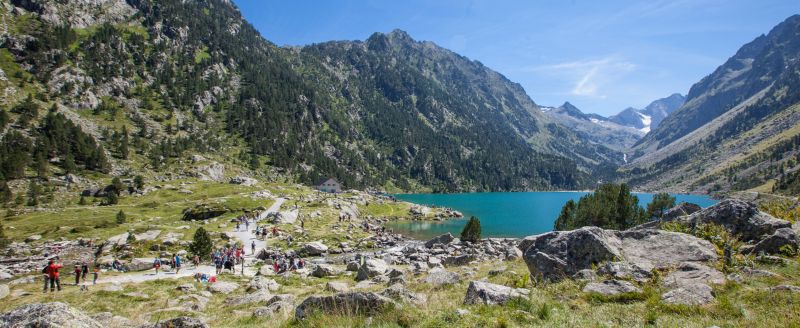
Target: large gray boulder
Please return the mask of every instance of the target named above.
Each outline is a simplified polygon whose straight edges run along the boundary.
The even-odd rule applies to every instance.
[[[570,231],[556,231],[526,238],[523,242],[529,244],[523,257],[531,274],[552,281],[572,276],[581,270],[588,269],[605,262],[621,261],[633,264],[646,271],[650,271],[655,268],[668,268],[686,261],[710,261],[718,258],[715,247],[709,242],[687,234],[649,229],[625,231],[606,230],[596,227],[585,227]]]
[[[766,213],[760,211],[756,205],[752,203],[735,199],[728,199],[679,220],[685,221],[690,224],[698,224],[713,223],[721,225],[734,235],[738,235],[744,241],[753,241],[760,240],[762,236],[774,234],[778,229],[785,228],[791,228],[791,223],[784,220],[777,219]]]
[[[301,253],[312,256],[315,256],[323,254],[328,251],[328,247],[322,243],[320,242],[309,242],[304,245],[301,249]]]
[[[352,315],[373,315],[381,312],[395,305],[394,301],[388,298],[373,292],[349,292],[347,293],[341,293],[329,296],[320,296],[316,295],[306,298],[295,310],[295,317],[302,318],[313,312],[319,312],[327,314]]]
[[[280,285],[273,279],[268,278],[264,276],[254,276],[248,284],[247,291],[249,292],[259,290],[264,290],[275,291],[279,289]]]
[[[10,292],[10,288],[5,284],[0,284],[0,300],[1,300],[8,296]]]
[[[454,238],[450,233],[446,233],[435,237],[426,242],[425,245],[428,248],[432,248],[433,246],[437,244],[441,244],[446,245],[450,243],[454,240]]]
[[[469,254],[463,254],[465,255],[451,256],[444,257],[441,261],[442,265],[447,267],[452,266],[464,266],[477,259],[476,256]]]
[[[607,262],[599,267],[597,270],[597,274],[610,276],[617,279],[630,279],[639,282],[644,282],[649,280],[653,277],[651,272],[635,264],[624,262]],[[575,274],[577,275],[581,273],[580,272]]]
[[[258,291],[240,296],[229,297],[225,300],[225,304],[229,306],[236,306],[244,304],[260,303],[269,300],[272,295],[270,294],[268,290],[260,290]]]
[[[798,248],[798,239],[795,231],[791,228],[780,228],[770,235],[765,237],[750,249],[748,253],[759,254],[763,253],[770,254],[776,254],[781,252],[784,248],[788,247],[796,251]]]
[[[213,293],[228,294],[239,288],[238,284],[231,282],[219,281],[208,285],[207,290]]]
[[[61,302],[54,302],[52,303],[38,303],[23,305],[10,312],[0,314],[0,327],[13,328],[44,327],[53,328],[105,328],[101,324],[84,313]]]
[[[360,266],[356,276],[356,281],[361,281],[365,280],[381,275],[385,274],[388,270],[388,264],[384,261],[380,259],[367,259],[364,264]]]
[[[405,285],[397,283],[399,284],[393,284],[381,292],[381,295],[387,297],[396,301],[404,302],[420,306],[424,306],[427,302],[427,296],[423,294],[417,293],[412,292],[406,289]]]
[[[468,287],[464,301],[465,304],[489,304],[487,305],[504,304],[514,298],[525,298],[530,292],[529,290],[521,288],[515,288],[479,281],[471,281]]]
[[[643,291],[631,283],[627,281],[621,280],[606,280],[601,282],[590,282],[583,288],[583,292],[588,293],[595,293],[607,296],[611,296],[620,294],[625,293],[637,293]]]
[[[343,272],[330,265],[324,264],[320,264],[315,266],[310,275],[316,277],[320,278],[339,275]]]
[[[703,209],[698,204],[683,202],[666,211],[661,218],[662,221],[671,221],[677,218],[690,215]]]
[[[457,273],[451,272],[441,268],[434,268],[429,271],[427,276],[425,277],[423,281],[434,286],[438,287],[446,285],[455,284],[461,281],[461,277]]]

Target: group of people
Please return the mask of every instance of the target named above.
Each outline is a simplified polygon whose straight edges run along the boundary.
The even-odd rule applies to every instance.
[[[266,240],[270,233],[274,236],[278,236],[280,232],[280,231],[275,225],[270,228],[266,226],[257,226],[255,230],[255,233],[256,237],[262,240]]]
[[[48,292],[48,285],[51,292],[55,292],[56,290],[61,291],[60,276],[60,271],[64,266],[60,260],[56,262],[57,257],[54,259],[50,259],[41,272],[43,274],[44,282],[43,292]],[[74,270],[75,280],[75,285],[77,286],[86,282],[86,279],[89,273],[89,266],[85,260],[81,263],[76,262]],[[92,270],[92,285],[96,284],[99,277],[99,268],[96,264]],[[85,290],[87,286],[83,285],[80,289]]]
[[[212,252],[211,257],[216,270],[216,274],[220,274],[225,270],[230,270],[233,274],[236,265],[244,262],[245,251],[244,247],[232,246],[234,247],[225,247]]]
[[[272,257],[273,263],[273,270],[277,273],[283,273],[288,271],[292,271],[304,268],[305,266],[305,260],[299,257],[295,256],[286,257],[281,255]]]
[[[177,254],[173,254],[171,258],[166,263],[173,268],[176,274],[178,274],[182,266],[182,258]],[[153,266],[156,274],[158,274],[161,268],[164,261],[158,257],[156,257],[153,262]]]

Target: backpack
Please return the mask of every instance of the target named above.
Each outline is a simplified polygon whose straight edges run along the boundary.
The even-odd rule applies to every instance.
[[[43,269],[41,271],[42,274],[47,274],[48,272],[47,273],[49,265],[45,265]]]

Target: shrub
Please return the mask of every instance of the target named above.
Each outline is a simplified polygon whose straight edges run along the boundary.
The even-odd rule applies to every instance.
[[[126,217],[125,213],[121,210],[116,214],[116,223],[119,224],[124,224],[126,221]]]
[[[645,210],[638,205],[638,197],[632,194],[626,184],[603,184],[592,193],[581,197],[577,203],[571,200],[566,203],[561,212],[554,225],[555,230],[571,230],[586,226],[596,226],[604,228],[623,230],[648,221]]]
[[[667,193],[659,193],[654,196],[652,202],[647,205],[647,214],[648,218],[661,218],[666,211],[671,208],[675,206],[676,202],[676,198]]]
[[[474,216],[472,216],[467,223],[461,233],[460,238],[463,241],[476,242],[480,240],[481,236],[481,227],[480,222],[478,218]]]

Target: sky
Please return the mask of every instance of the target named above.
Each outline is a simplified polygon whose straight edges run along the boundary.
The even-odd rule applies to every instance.
[[[539,105],[556,106],[568,101],[584,111],[609,116],[629,107],[642,108],[652,101],[677,92],[685,95],[693,83],[708,75],[741,47],[792,15],[800,13],[800,0],[684,0],[616,1],[548,0],[513,1],[495,0],[383,0],[290,0],[233,0],[247,20],[267,39],[279,45],[298,46],[334,40],[363,40],[376,32],[388,33],[394,29],[404,30],[417,40],[427,40],[477,61],[521,84],[532,99]]]

